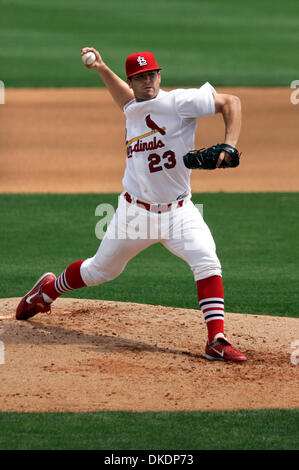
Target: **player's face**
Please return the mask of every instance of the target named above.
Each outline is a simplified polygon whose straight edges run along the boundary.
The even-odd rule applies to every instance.
[[[158,95],[160,86],[161,77],[159,71],[150,71],[148,72],[144,72],[134,76],[127,81],[130,87],[133,91],[136,99],[136,101],[143,101],[150,100],[154,98]]]

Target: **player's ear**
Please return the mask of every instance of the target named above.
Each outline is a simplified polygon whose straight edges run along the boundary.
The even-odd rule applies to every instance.
[[[129,87],[130,88],[132,89],[131,80],[129,77],[127,80],[126,80]]]

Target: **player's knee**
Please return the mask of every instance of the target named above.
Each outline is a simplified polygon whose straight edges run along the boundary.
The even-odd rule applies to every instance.
[[[114,265],[107,266],[103,266],[95,263],[94,257],[84,261],[81,267],[81,275],[84,281],[87,286],[93,286],[108,282],[118,277],[122,272],[124,268],[123,266],[112,266]]]
[[[195,281],[197,281],[209,277],[217,275],[215,276],[221,276],[222,274],[221,264],[220,264],[219,260],[215,260],[214,262],[203,265],[199,265],[192,267],[192,269],[194,276]]]

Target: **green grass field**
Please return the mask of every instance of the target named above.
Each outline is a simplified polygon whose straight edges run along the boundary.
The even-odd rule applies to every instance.
[[[150,50],[156,54],[158,62],[163,69],[163,83],[168,86],[196,86],[208,80],[216,86],[289,86],[291,81],[298,78],[298,56],[299,38],[298,31],[299,3],[292,0],[253,0],[249,2],[234,0],[188,0],[181,2],[174,0],[155,0],[148,2],[112,0],[108,2],[93,0],[54,0],[50,2],[37,0],[0,0],[0,42],[2,46],[0,52],[1,67],[0,78],[7,87],[37,87],[100,86],[101,82],[96,73],[89,72],[84,68],[80,58],[80,49],[85,46],[94,46],[100,50],[105,61],[124,78],[124,64],[126,56],[132,52]]]
[[[15,450],[161,450],[165,449],[171,450],[298,450],[298,410],[268,410],[252,411],[240,410],[235,412],[181,412],[141,413],[116,412],[84,413],[0,413],[0,449],[10,450],[13,441]]]
[[[299,299],[297,286],[298,272],[296,256],[298,226],[299,198],[297,193],[249,194],[218,194],[193,194],[193,202],[203,204],[204,216],[213,234],[217,247],[217,252],[222,264],[227,311],[285,316],[298,316]],[[116,209],[117,195],[85,195],[1,195],[1,246],[6,248],[1,257],[1,297],[22,296],[43,272],[52,271],[58,275],[72,262],[93,256],[100,242],[95,236],[95,227],[101,218],[95,216],[95,209],[100,203],[112,204]],[[198,308],[195,285],[191,271],[186,263],[168,252],[159,242],[144,251],[129,262],[125,271],[112,282],[66,294],[71,297],[105,299],[190,308]],[[137,281],[139,286],[137,292],[135,286]]]

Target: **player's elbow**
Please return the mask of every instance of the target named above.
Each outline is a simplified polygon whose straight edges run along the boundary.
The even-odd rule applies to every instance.
[[[241,115],[241,101],[238,96],[232,95],[228,95],[228,98],[226,103],[223,109],[222,108],[222,113],[228,113],[236,115]]]
[[[241,111],[241,101],[239,97],[234,95],[229,95],[230,97],[230,105],[235,108]]]
[[[241,113],[241,101],[239,97],[235,95],[225,94],[216,94],[215,97],[215,112],[218,113],[222,113],[226,111],[227,109],[237,111],[235,112]]]

